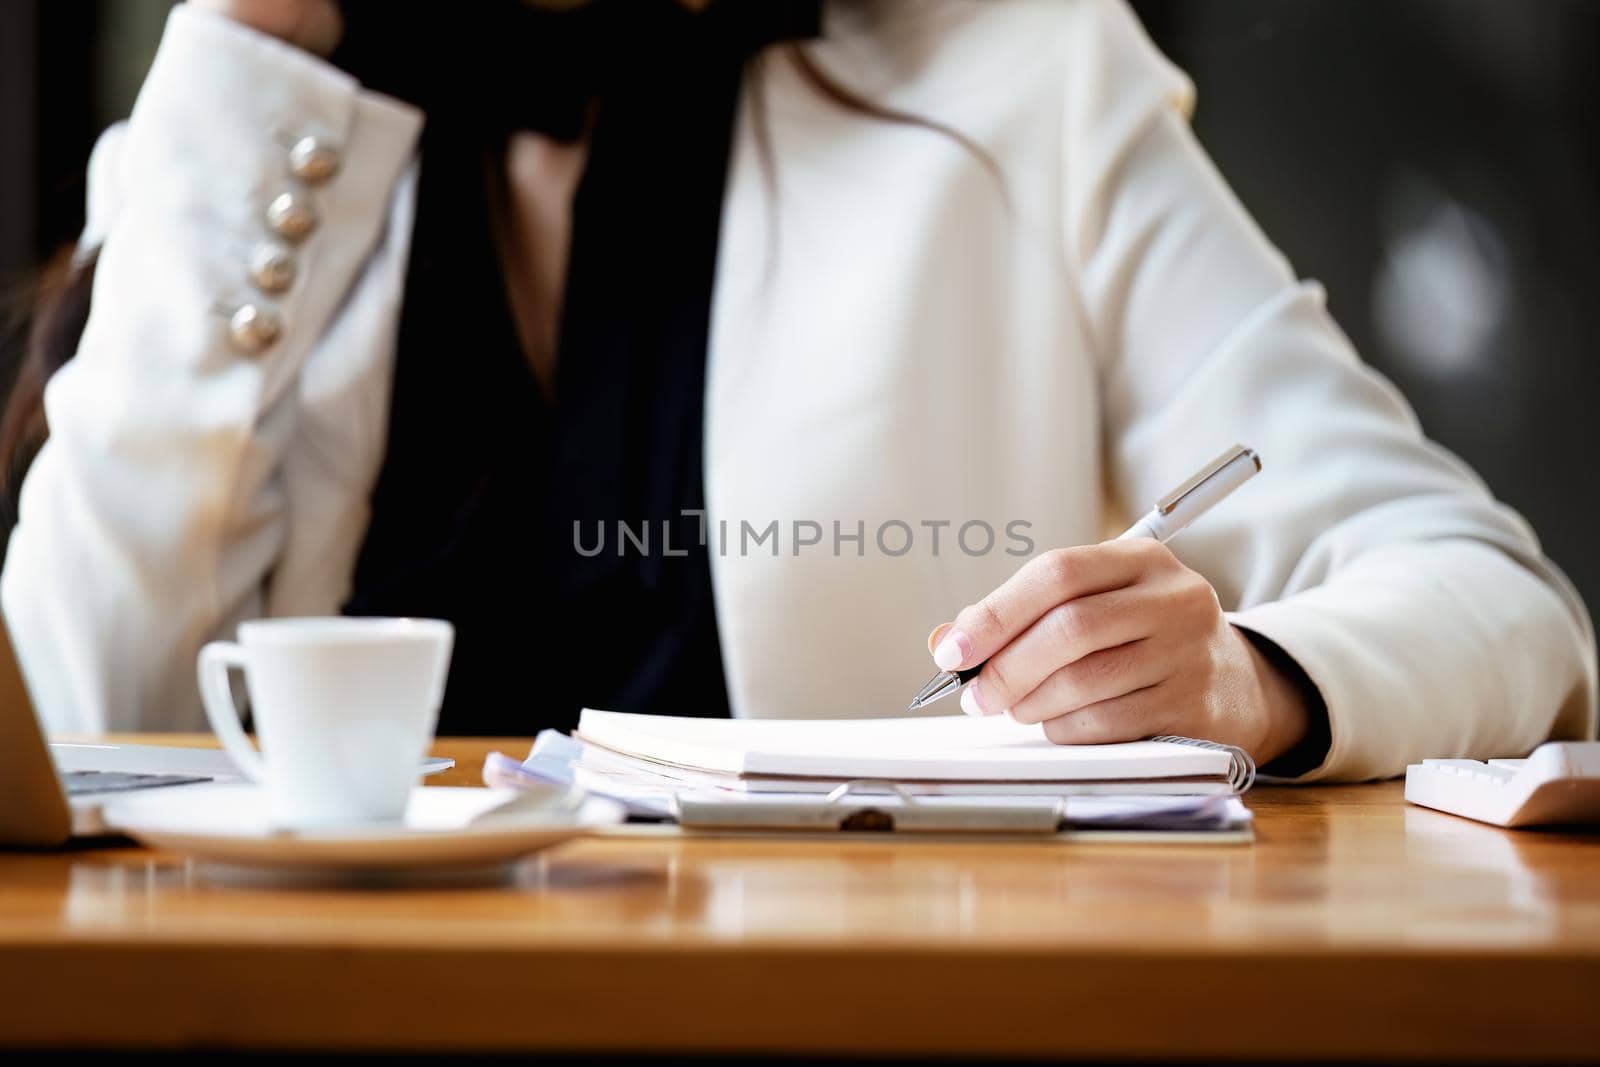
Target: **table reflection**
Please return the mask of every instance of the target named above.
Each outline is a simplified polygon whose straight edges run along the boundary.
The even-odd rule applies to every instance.
[[[828,945],[940,943],[1076,950],[1117,947],[1470,946],[1538,945],[1600,934],[1600,905],[1589,883],[1600,864],[1600,839],[1510,832],[1403,804],[1397,788],[1378,790],[1261,790],[1251,801],[1262,814],[1255,846],[959,843],[861,838],[782,841],[668,837],[587,839],[541,853],[488,880],[338,884],[230,878],[167,854],[130,847],[0,857],[0,919],[90,937],[192,937],[256,942],[385,941],[429,933],[458,944],[722,943],[740,941]]]

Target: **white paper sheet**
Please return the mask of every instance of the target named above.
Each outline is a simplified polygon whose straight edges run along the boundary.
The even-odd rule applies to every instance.
[[[728,720],[628,714],[585,709],[577,732],[582,739],[627,755],[694,770],[733,775],[994,782],[1021,781],[1057,782],[1204,777],[1226,778],[1233,760],[1231,753],[1164,741],[1143,741],[1109,745],[1061,746],[1048,741],[1039,725],[1020,725],[1005,717],[934,716],[846,720]]]

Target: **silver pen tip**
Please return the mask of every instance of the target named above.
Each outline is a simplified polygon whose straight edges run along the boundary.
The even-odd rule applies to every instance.
[[[940,671],[921,689],[908,706],[907,711],[918,710],[958,690],[962,684],[960,678],[952,672]]]

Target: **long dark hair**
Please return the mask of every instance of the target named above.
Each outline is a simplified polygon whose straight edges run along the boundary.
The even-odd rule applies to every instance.
[[[16,488],[46,434],[43,399],[46,382],[75,354],[88,317],[98,250],[79,256],[74,245],[57,252],[41,269],[31,289],[31,306],[15,315],[6,335],[14,341],[20,340],[21,354],[0,421],[0,495],[4,495],[0,515],[7,528],[15,522]]]
[[[0,517],[7,528],[15,521],[18,488],[30,462],[47,435],[43,398],[46,383],[76,352],[88,317],[98,249],[80,251],[71,245],[55,255],[41,270],[23,326],[14,332],[23,336],[22,351],[13,385],[0,416]],[[836,80],[798,43],[788,43],[755,58],[764,63],[774,54],[789,62],[814,91],[845,110],[883,121],[920,127],[950,138],[966,151],[993,177],[1001,199],[1009,204],[1004,178],[994,158],[970,136],[947,124],[880,105]],[[754,135],[768,179],[775,173],[771,141],[762,100],[756,99]]]

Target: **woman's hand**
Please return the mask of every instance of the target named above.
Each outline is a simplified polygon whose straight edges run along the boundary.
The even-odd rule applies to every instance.
[[[1020,723],[1041,723],[1052,742],[1069,744],[1127,741],[1163,734],[1190,736],[1241,746],[1262,765],[1289,750],[1307,731],[1307,711],[1300,690],[1266,661],[1250,640],[1226,620],[1211,585],[1154,539],[1132,539],[1046,552],[1028,562],[1007,582],[932,634],[929,644],[940,669],[955,670],[990,661],[960,696],[963,710],[976,715],[1008,713]]]
[[[194,7],[227,17],[258,31],[276,37],[322,57],[330,55],[343,34],[343,19],[336,0],[188,0]]]

